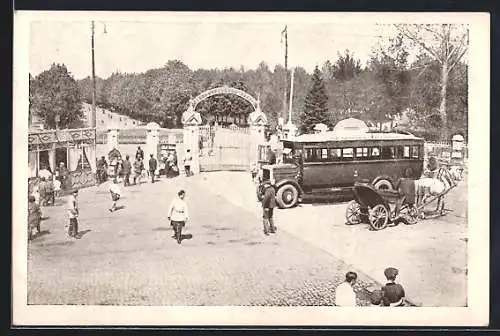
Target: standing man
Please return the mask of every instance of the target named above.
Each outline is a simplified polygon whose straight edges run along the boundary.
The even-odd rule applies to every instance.
[[[69,224],[67,227],[67,232],[68,238],[73,239],[78,239],[78,220],[79,212],[77,198],[78,194],[78,190],[74,189],[71,194],[68,200],[68,205],[67,207],[69,220]]]
[[[273,211],[276,204],[275,195],[275,191],[271,181],[268,180],[264,182],[264,195],[261,202],[263,210],[263,230],[265,235],[267,236],[271,233],[275,233],[277,229],[274,224],[273,217]]]
[[[157,161],[154,157],[153,154],[150,154],[149,165],[149,170],[151,177],[151,183],[152,183],[156,182],[154,180],[155,172],[157,168]]]
[[[144,153],[140,146],[138,146],[138,148],[136,152],[136,160],[139,159],[143,160],[144,158]]]
[[[168,220],[170,221],[174,231],[174,238],[176,239],[178,244],[181,244],[182,236],[182,229],[185,225],[185,224],[189,217],[188,210],[188,206],[184,200],[185,196],[185,190],[180,190],[177,195],[178,197],[173,200],[169,208],[168,213]]]
[[[355,284],[357,279],[357,273],[350,271],[345,274],[345,281],[339,285],[337,287],[335,291],[335,305],[338,306],[348,307],[352,307],[356,306],[356,295],[353,289],[353,285]]]
[[[32,240],[33,239],[35,235],[40,233],[40,223],[42,214],[39,205],[35,202],[35,198],[33,195],[29,195],[28,200],[29,201],[28,206],[28,240]]]
[[[124,186],[129,186],[130,184],[130,175],[132,168],[132,166],[129,160],[129,155],[126,155],[126,158],[122,165],[122,170],[124,177]]]
[[[188,177],[192,175],[191,168],[192,160],[192,156],[190,150],[191,149],[187,149],[186,156],[185,154],[184,161],[184,167],[186,176]]]
[[[139,182],[140,184],[140,179],[143,167],[143,166],[142,162],[140,158],[136,156],[136,158],[133,165],[134,171],[134,185],[138,184],[137,183],[137,179],[139,178]]]

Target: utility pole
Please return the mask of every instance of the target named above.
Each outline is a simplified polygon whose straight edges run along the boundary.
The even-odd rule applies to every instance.
[[[287,31],[287,27],[286,25],[284,29],[282,32],[282,37],[283,39],[283,34],[284,32],[285,48],[285,64],[284,62],[285,70],[285,84],[284,97],[283,101],[284,107],[283,120],[287,119],[286,118],[287,106],[287,100],[288,80],[288,46]]]
[[[95,25],[94,21],[92,21],[91,26],[91,45],[92,67],[92,112],[91,123],[91,127],[96,128],[97,123],[96,120],[96,89],[95,68],[94,46]]]

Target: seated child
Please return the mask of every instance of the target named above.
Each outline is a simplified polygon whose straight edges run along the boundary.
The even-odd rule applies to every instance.
[[[385,286],[382,287],[383,306],[400,307],[404,306],[405,302],[405,292],[403,287],[399,284],[395,282],[397,276],[399,272],[397,268],[390,267],[384,270],[384,275],[388,281]]]

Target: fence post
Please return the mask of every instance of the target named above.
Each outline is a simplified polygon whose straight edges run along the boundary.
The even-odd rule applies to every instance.
[[[118,139],[119,133],[119,128],[116,126],[109,126],[108,129],[107,138],[107,142],[108,154],[111,150],[115,149],[119,150],[118,149],[119,143]]]
[[[151,122],[147,124],[147,131],[145,151],[146,151],[145,162],[146,160],[145,165],[147,165],[146,163],[149,159],[151,154],[153,154],[153,157],[158,160],[158,152],[159,134],[159,130],[160,126],[156,123],[155,122]],[[145,168],[148,169],[148,167]]]
[[[254,112],[250,113],[248,120],[250,127],[250,145],[249,155],[250,169],[256,166],[258,162],[259,152],[259,145],[265,143],[265,129],[268,123],[266,115],[261,111],[260,105],[260,101],[258,99],[256,108]]]
[[[202,121],[201,115],[195,111],[191,103],[188,110],[183,113],[182,118],[183,130],[184,152],[184,156],[189,148],[191,155],[192,159],[191,170],[194,174],[199,174],[200,170],[199,150],[200,128]]]

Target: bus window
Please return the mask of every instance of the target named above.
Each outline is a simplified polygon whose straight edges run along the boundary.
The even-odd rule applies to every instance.
[[[377,159],[380,155],[380,149],[378,147],[374,147],[372,148],[371,149],[371,156],[373,157],[377,157]]]
[[[309,148],[306,148],[304,151],[304,160],[307,162],[309,162],[313,160],[313,149]]]
[[[403,146],[396,146],[395,149],[396,149],[396,153],[395,157],[398,159],[400,159],[404,157],[404,151]]]
[[[328,159],[328,150],[326,148],[322,148],[324,149],[321,149],[321,159],[324,160]]]
[[[317,161],[321,161],[321,150],[320,148],[316,148],[315,150],[314,159],[312,160]]]
[[[342,157],[346,159],[349,159],[353,158],[354,154],[354,152],[353,148],[343,148],[342,151]]]
[[[333,160],[337,160],[341,158],[341,149],[339,148],[332,148],[328,151],[330,151],[330,159]]]
[[[358,147],[360,148],[356,148],[356,158],[367,158],[368,156],[368,148],[366,147]]]
[[[418,146],[412,146],[412,158],[419,158],[419,153]]]
[[[385,147],[382,147],[381,156],[382,159],[391,159],[395,158],[395,148],[391,146],[392,147],[387,146],[383,146]]]
[[[410,147],[408,146],[404,146],[404,152],[403,157],[405,158],[409,158],[410,156]]]

